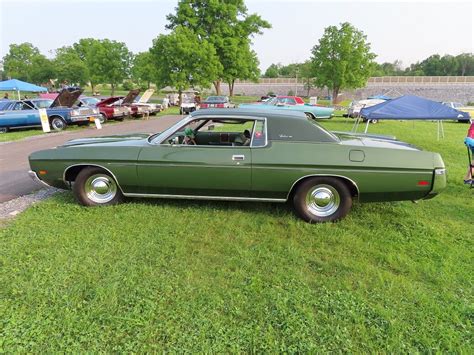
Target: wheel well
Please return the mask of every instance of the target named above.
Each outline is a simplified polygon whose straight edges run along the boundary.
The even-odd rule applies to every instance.
[[[290,200],[297,189],[303,182],[309,179],[317,177],[327,177],[337,179],[343,182],[349,189],[352,197],[358,196],[359,194],[358,188],[356,184],[350,179],[342,176],[324,175],[309,175],[311,176],[306,176],[295,182],[292,187],[288,195],[288,200]]]
[[[309,115],[313,118],[311,119],[316,119],[315,115],[313,113],[309,112],[305,112],[306,115]]]
[[[73,166],[66,169],[64,173],[64,179],[67,183],[67,181],[71,182],[75,181],[75,180],[77,176],[83,169],[92,166],[90,165],[80,165],[76,166]]]

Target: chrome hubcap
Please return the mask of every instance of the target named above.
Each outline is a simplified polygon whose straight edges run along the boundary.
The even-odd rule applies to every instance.
[[[53,128],[57,130],[60,130],[64,128],[64,122],[60,119],[53,119],[52,124]]]
[[[331,215],[336,212],[339,207],[340,203],[340,198],[339,194],[335,188],[329,185],[317,185],[310,190],[306,196],[306,205],[309,212],[319,217],[326,217]]]
[[[85,191],[88,198],[92,201],[99,204],[108,202],[112,200],[116,196],[117,190],[117,186],[114,180],[106,175],[98,174],[92,176],[88,178],[85,184]]]

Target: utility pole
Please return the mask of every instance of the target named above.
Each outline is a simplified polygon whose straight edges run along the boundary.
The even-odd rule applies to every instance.
[[[296,67],[295,72],[296,79],[295,88],[295,96],[299,95],[297,94],[298,80],[298,75],[299,69],[300,68]]]

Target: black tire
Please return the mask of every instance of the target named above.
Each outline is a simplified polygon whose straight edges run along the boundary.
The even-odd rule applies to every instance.
[[[107,121],[107,116],[106,118],[105,114],[101,113],[99,117],[99,121],[102,125],[103,124]]]
[[[315,119],[314,115],[312,113],[306,112],[305,111],[305,115],[306,115],[308,119]]]
[[[345,217],[352,207],[352,195],[347,185],[341,179],[330,177],[314,177],[303,181],[297,188],[293,196],[293,205],[298,216],[307,222],[312,223],[331,222],[339,220]]]
[[[73,188],[73,192],[78,202],[85,206],[104,206],[118,204],[123,200],[123,195],[115,179],[106,171],[98,167],[86,167],[77,176]]]
[[[0,134],[6,133],[9,132],[9,127],[0,127]]]
[[[56,131],[60,131],[64,130],[67,126],[67,124],[63,118],[59,116],[52,116],[50,120],[51,127]]]
[[[370,123],[375,124],[379,122],[379,120],[377,119],[372,119],[371,118]]]

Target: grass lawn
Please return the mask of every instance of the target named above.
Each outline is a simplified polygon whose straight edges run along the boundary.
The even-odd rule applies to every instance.
[[[436,142],[436,123],[427,122],[383,122],[370,127],[370,132],[391,134],[429,150],[441,152],[449,170],[447,191],[433,200],[418,202],[356,204],[347,219],[335,224],[309,225],[296,218],[287,205],[273,204],[152,200],[133,200],[121,205],[104,208],[83,208],[76,204],[69,191],[32,207],[0,229],[0,350],[7,352],[152,352],[156,351],[189,352],[291,352],[302,351],[395,352],[444,352],[473,353],[473,249],[472,228],[474,191],[461,184],[467,162],[465,148],[462,144],[468,125],[446,122],[446,139]],[[333,130],[351,130],[352,120],[338,118],[320,122]]]

